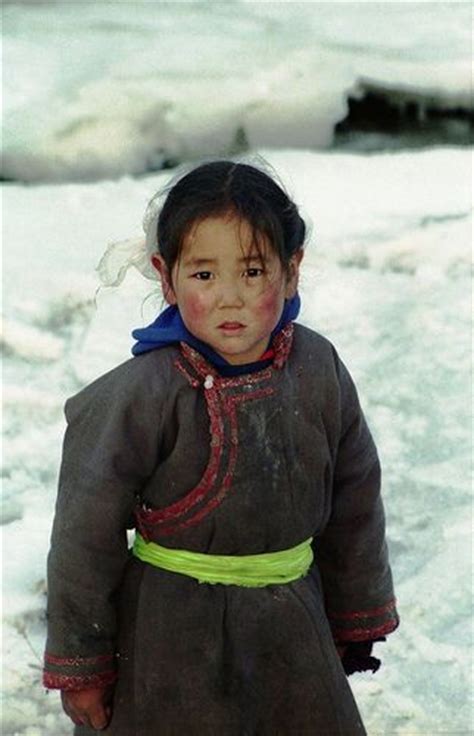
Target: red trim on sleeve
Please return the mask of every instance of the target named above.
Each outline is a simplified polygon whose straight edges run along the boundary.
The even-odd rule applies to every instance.
[[[375,608],[349,612],[344,612],[338,613],[331,611],[327,613],[328,617],[332,619],[351,620],[381,616],[394,610],[396,605],[396,599],[392,598],[389,602],[382,606]]]
[[[101,673],[88,675],[66,675],[47,672],[43,672],[43,684],[46,689],[58,689],[70,691],[78,691],[93,688],[100,688],[112,684],[116,681],[117,677],[116,671],[109,671]]]
[[[378,626],[368,628],[346,629],[339,629],[331,625],[332,632],[334,639],[341,643],[353,641],[363,641],[376,638],[376,637],[388,634],[394,631],[398,626],[400,622],[398,617],[385,622],[385,623]]]
[[[46,652],[44,656],[45,663],[60,666],[92,666],[94,665],[112,661],[114,659],[114,655],[110,654],[99,655],[94,657],[87,657],[87,658],[79,656],[67,657],[66,658],[57,656]]]

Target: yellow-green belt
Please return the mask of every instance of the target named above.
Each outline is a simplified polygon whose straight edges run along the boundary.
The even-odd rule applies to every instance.
[[[310,538],[291,548],[274,552],[240,556],[199,553],[186,550],[166,548],[153,542],[146,542],[137,532],[132,551],[137,558],[156,567],[195,578],[201,583],[217,583],[250,587],[261,587],[269,585],[289,583],[306,575],[313,560],[313,555]]]

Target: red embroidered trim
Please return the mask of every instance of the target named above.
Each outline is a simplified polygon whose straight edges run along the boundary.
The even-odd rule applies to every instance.
[[[252,398],[261,398],[273,393],[273,388],[267,387],[250,393],[234,396],[224,396],[220,397],[230,424],[230,448],[227,468],[219,488],[214,496],[189,519],[179,522],[176,517],[183,515],[206,497],[215,485],[222,457],[224,442],[224,426],[220,409],[218,393],[215,389],[206,389],[211,427],[211,458],[201,481],[196,488],[180,500],[164,509],[156,510],[140,510],[137,514],[140,523],[139,530],[142,535],[143,525],[165,524],[159,530],[159,534],[167,536],[177,531],[198,524],[208,514],[220,504],[230,488],[237,458],[238,440],[238,431],[236,411],[236,405]],[[148,534],[146,527],[144,532]]]
[[[82,690],[99,687],[104,687],[115,682],[117,678],[117,671],[108,671],[102,673],[82,676],[76,675],[72,676],[52,673],[48,672],[43,672],[43,685],[48,689],[58,689],[71,691],[74,690]]]
[[[210,375],[213,380],[213,386],[217,389],[223,389],[236,388],[244,385],[248,386],[264,380],[269,380],[272,375],[272,366],[257,372],[251,374],[231,377],[224,377],[219,374],[213,366],[204,359],[202,355],[185,343],[179,345],[184,356],[200,378],[205,380]],[[174,363],[193,387],[197,387],[201,385],[202,381],[193,378],[179,360]]]
[[[269,380],[272,376],[272,368],[271,366],[263,370],[247,376],[239,376],[227,378],[223,377],[218,377],[217,381],[218,387],[223,389],[236,388],[243,386],[250,386],[265,380]]]
[[[174,525],[166,529],[160,529],[160,534],[168,535],[185,528],[198,524],[200,521],[220,504],[226,495],[231,485],[237,459],[238,441],[238,431],[236,410],[235,408],[238,403],[242,403],[251,398],[261,398],[274,392],[272,388],[268,387],[245,395],[240,395],[227,397],[223,397],[223,401],[225,405],[230,422],[230,448],[228,465],[220,487],[215,496],[211,498],[209,502],[198,511],[190,518]]]
[[[175,360],[174,363],[175,367],[182,373],[191,385],[195,388],[199,387],[200,383],[197,379],[193,378],[183,365],[180,360]]]
[[[206,379],[212,375],[212,381],[209,387],[205,384],[204,393],[209,420],[210,444],[209,460],[199,483],[181,499],[161,509],[137,508],[136,513],[137,529],[146,541],[155,526],[158,534],[167,536],[178,530],[198,524],[203,518],[220,504],[231,486],[237,458],[238,438],[238,427],[236,411],[237,404],[253,399],[263,398],[273,393],[274,389],[270,387],[262,388],[229,397],[222,389],[244,385],[247,387],[270,378],[272,374],[272,368],[253,374],[228,379],[220,377],[213,368],[197,351],[182,342],[181,348],[190,365],[200,377]],[[224,414],[229,423],[229,451],[228,462],[220,486],[216,489],[217,479],[221,468],[226,436]],[[288,325],[285,339],[279,343],[286,349],[275,350],[280,358],[289,352],[293,331],[293,325]],[[196,388],[202,385],[201,381],[192,376],[184,365],[178,360],[174,363],[191,385]],[[179,517],[183,517],[205,500],[208,495],[210,499],[188,519],[179,521]]]
[[[328,617],[332,619],[351,620],[363,618],[370,618],[386,614],[394,609],[396,605],[396,599],[394,598],[384,605],[376,608],[361,611],[338,613],[331,611],[327,613]]]
[[[333,636],[338,642],[355,641],[361,641],[376,638],[376,637],[390,633],[398,627],[400,622],[399,617],[388,621],[383,624],[376,627],[352,629],[339,629],[331,627]]]
[[[275,357],[273,365],[276,369],[281,369],[286,362],[290,353],[292,345],[294,332],[294,327],[293,323],[290,323],[284,327],[273,340],[273,345],[275,352]]]
[[[143,509],[139,512],[140,519],[145,523],[162,524],[175,518],[185,513],[202,500],[212,486],[216,479],[223,452],[224,426],[222,416],[219,409],[217,392],[213,389],[206,390],[207,406],[210,423],[211,446],[209,461],[199,484],[181,499],[162,509],[153,510]]]
[[[211,375],[219,388],[229,388],[252,384],[270,378],[272,374],[272,369],[281,369],[286,362],[290,353],[293,341],[294,329],[293,323],[288,323],[273,340],[274,359],[272,365],[265,369],[257,372],[245,375],[230,377],[222,377],[210,363],[197,351],[185,343],[180,343],[181,350],[188,361],[196,372],[203,378]],[[188,380],[190,380],[188,373]]]
[[[46,652],[44,656],[45,663],[60,666],[93,666],[93,665],[111,661],[114,659],[114,655],[110,654],[99,655],[94,657],[82,657],[78,656],[63,658]]]
[[[262,360],[267,360],[271,359],[275,357],[275,353],[273,348],[269,348],[260,358],[259,360],[264,361]]]

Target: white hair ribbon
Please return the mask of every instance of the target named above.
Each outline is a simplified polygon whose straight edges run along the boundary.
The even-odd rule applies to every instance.
[[[157,280],[157,273],[151,262],[151,256],[158,251],[157,242],[157,226],[158,218],[162,205],[163,196],[167,192],[161,190],[151,199],[144,214],[143,223],[144,236],[126,239],[109,243],[96,268],[101,284],[108,287],[118,287],[123,281],[130,267],[136,268],[146,279]]]

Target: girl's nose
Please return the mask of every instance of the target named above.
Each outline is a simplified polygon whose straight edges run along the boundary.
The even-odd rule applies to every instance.
[[[218,306],[223,307],[239,307],[243,305],[243,300],[239,284],[234,281],[222,281],[219,285],[218,302]]]

